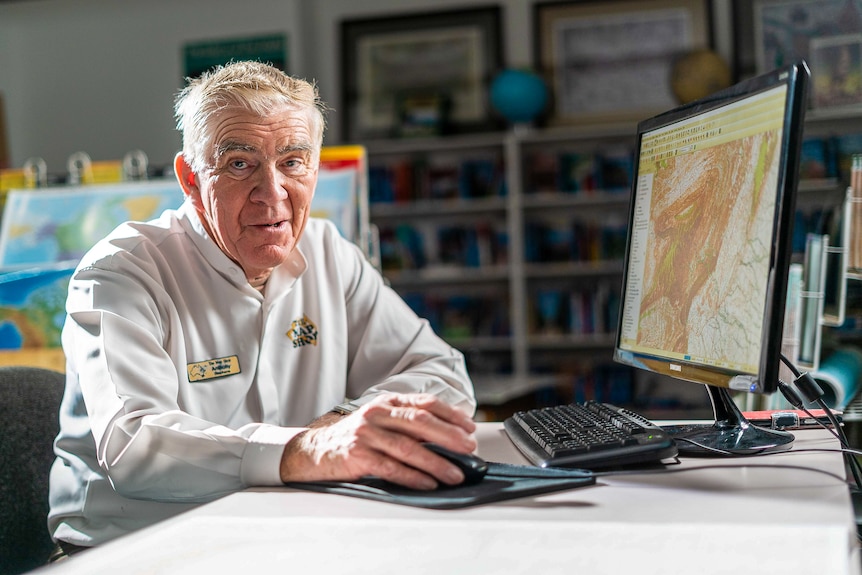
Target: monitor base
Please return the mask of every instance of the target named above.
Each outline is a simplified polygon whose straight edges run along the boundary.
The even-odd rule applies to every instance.
[[[681,455],[714,456],[741,456],[780,451],[790,449],[795,438],[791,432],[765,428],[754,425],[747,420],[736,405],[726,388],[707,385],[715,416],[715,422],[711,424],[686,424],[662,426],[674,439]]]

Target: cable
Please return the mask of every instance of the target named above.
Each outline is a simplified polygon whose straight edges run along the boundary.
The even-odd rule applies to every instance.
[[[806,407],[800,397],[796,394],[795,390],[783,381],[779,380],[779,389],[792,406],[804,412],[819,425],[828,431],[841,443],[843,447],[849,448],[846,438],[840,431],[840,426],[832,413],[827,406],[823,405],[826,415],[833,427],[827,426]]]
[[[780,353],[780,358],[783,363],[788,367],[795,377],[798,377],[802,375],[796,366],[782,353]]]
[[[767,451],[768,447],[764,447],[762,450],[742,455],[718,448],[709,446],[698,442],[689,438],[679,436],[681,437],[674,437],[674,441],[682,441],[707,451],[720,455],[732,457],[745,457],[757,455],[764,455],[768,453]]]
[[[857,490],[862,491],[862,465],[854,455],[844,432],[834,413],[822,399],[823,391],[820,386],[809,373],[803,373],[781,352],[780,359],[788,367],[795,377],[794,384],[805,396],[809,403],[816,403],[824,412],[832,427],[826,425],[811,413],[795,390],[779,379],[778,386],[782,394],[795,408],[800,409],[825,429],[829,430],[838,440],[843,448],[842,452],[847,466],[853,477]]]
[[[848,461],[851,472],[854,477],[857,489],[862,490],[862,466],[857,458],[850,453],[851,448],[844,432],[833,412],[825,403],[822,399],[818,398],[817,403],[824,411],[832,426],[837,431],[837,435],[841,444],[845,449],[846,458]],[[806,410],[806,413],[811,413]]]
[[[857,489],[862,491],[862,468],[859,461],[851,452],[852,450],[840,424],[832,411],[819,396],[811,392],[816,389],[807,384],[802,387],[808,391],[809,401],[816,402],[823,410],[832,427],[827,425],[811,413],[802,400],[791,387],[784,382],[779,380],[779,388],[783,395],[794,407],[803,411],[811,418],[837,438],[843,449],[845,462],[853,477]],[[800,374],[794,382],[813,380],[808,374]]]

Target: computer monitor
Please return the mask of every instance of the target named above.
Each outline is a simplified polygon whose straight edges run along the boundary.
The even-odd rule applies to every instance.
[[[810,71],[804,61],[741,82],[712,95],[639,122],[620,315],[614,354],[616,362],[707,386],[715,415],[714,424],[668,426],[682,453],[708,454],[717,453],[748,454],[789,448],[794,436],[787,432],[759,428],[746,421],[730,392],[766,394],[777,390],[800,150]]]

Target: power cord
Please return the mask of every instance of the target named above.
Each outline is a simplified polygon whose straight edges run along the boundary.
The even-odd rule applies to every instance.
[[[853,453],[842,427],[837,420],[834,413],[822,399],[824,393],[821,387],[809,373],[803,373],[782,353],[780,357],[783,363],[788,367],[795,377],[794,384],[804,396],[807,403],[816,403],[824,412],[832,427],[831,428],[816,418],[804,404],[803,398],[797,393],[795,389],[783,381],[779,380],[778,387],[782,394],[792,406],[803,411],[823,427],[831,432],[839,441],[842,447],[842,453],[848,468],[853,476],[857,493],[862,493],[862,466]]]

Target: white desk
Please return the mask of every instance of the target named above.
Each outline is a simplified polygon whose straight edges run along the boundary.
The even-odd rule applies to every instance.
[[[834,453],[786,453],[738,460],[686,459],[677,469],[702,468],[675,474],[602,477],[594,486],[460,510],[438,511],[286,489],[254,489],[237,493],[47,569],[49,573],[88,574],[234,574],[305,573],[438,575],[500,573],[639,574],[669,573],[724,574],[750,572],[759,574],[860,573],[860,560],[855,537],[855,526],[841,457]],[[526,463],[496,423],[479,424],[479,454],[491,461]],[[838,445],[825,431],[798,431],[794,449],[833,448]]]

